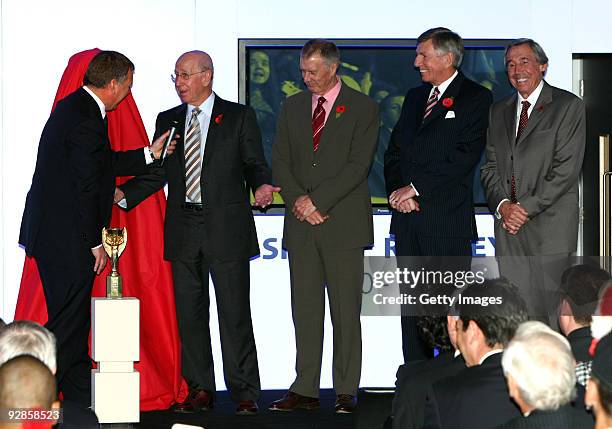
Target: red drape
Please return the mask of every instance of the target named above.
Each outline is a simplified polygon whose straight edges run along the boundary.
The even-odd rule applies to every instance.
[[[141,372],[140,407],[143,411],[168,408],[173,402],[183,400],[187,393],[187,387],[181,376],[180,355],[180,343],[177,326],[170,264],[163,259],[163,218],[165,214],[166,201],[163,191],[159,191],[128,212],[113,206],[111,227],[126,227],[128,231],[128,244],[119,261],[119,270],[123,278],[123,296],[137,297],[140,301],[140,362],[134,366]],[[108,113],[108,129],[112,150],[119,151],[140,148],[148,145],[148,138],[136,104],[130,93],[116,110]],[[43,324],[47,321],[47,311],[36,261],[26,256],[14,320],[33,320]],[[64,97],[81,87],[88,64],[100,49],[92,49],[75,54],[70,59],[61,79],[53,107]],[[103,297],[106,293],[105,280],[110,268],[108,264],[104,273],[96,277],[92,293],[96,297]],[[128,178],[118,178],[117,183],[122,183]]]

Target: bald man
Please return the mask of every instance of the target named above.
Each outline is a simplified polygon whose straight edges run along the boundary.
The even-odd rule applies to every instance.
[[[48,367],[41,361],[29,355],[21,355],[9,360],[0,367],[0,408],[4,415],[0,416],[0,429],[7,428],[19,428],[23,426],[18,423],[8,423],[9,416],[5,410],[18,408],[23,409],[54,411],[59,411],[59,403],[57,399],[55,377]],[[55,418],[43,421],[36,427],[45,428],[51,428],[57,419]]]
[[[158,115],[155,133],[157,137],[175,125],[180,135],[175,153],[168,157],[155,175],[137,178],[122,186],[117,199],[125,197],[128,210],[168,182],[168,201],[165,222],[165,258],[172,262],[178,324],[182,343],[182,372],[190,387],[190,394],[186,402],[173,407],[176,412],[191,412],[210,409],[213,405],[215,382],[209,324],[209,302],[208,279],[210,274],[214,283],[218,314],[225,381],[231,397],[238,404],[236,412],[239,416],[258,413],[257,399],[260,393],[258,365],[250,311],[249,284],[249,259],[259,254],[255,225],[249,201],[249,188],[253,191],[256,205],[264,207],[272,202],[273,192],[280,189],[271,186],[271,174],[264,157],[260,131],[252,108],[223,100],[212,91],[214,69],[211,57],[206,52],[192,51],[183,54],[177,60],[172,80],[182,104]]]

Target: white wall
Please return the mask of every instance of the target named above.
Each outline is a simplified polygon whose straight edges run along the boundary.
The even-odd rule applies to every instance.
[[[95,47],[122,51],[136,63],[136,72],[133,92],[148,131],[152,135],[156,113],[178,103],[169,76],[179,53],[194,48],[208,50],[215,62],[215,89],[222,97],[237,100],[238,38],[309,38],[313,37],[342,38],[415,38],[425,29],[435,26],[447,26],[457,31],[465,38],[501,38],[530,37],[540,42],[549,55],[550,65],[547,80],[552,84],[571,90],[571,53],[612,52],[612,4],[607,0],[516,0],[512,3],[478,0],[424,2],[408,0],[367,1],[363,0],[256,1],[250,0],[107,0],[103,2],[80,0],[0,0],[0,238],[2,245],[0,249],[0,317],[12,320],[23,260],[23,251],[17,245],[21,214],[34,167],[39,136],[50,110],[59,79],[69,57],[78,51]]]

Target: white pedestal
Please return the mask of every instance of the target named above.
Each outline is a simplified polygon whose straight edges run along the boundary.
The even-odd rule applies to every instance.
[[[139,361],[139,300],[135,298],[109,299],[104,298],[92,298],[92,357],[98,364],[98,368],[92,371],[92,408],[98,417],[99,423],[139,423],[139,373],[133,369],[133,362]]]

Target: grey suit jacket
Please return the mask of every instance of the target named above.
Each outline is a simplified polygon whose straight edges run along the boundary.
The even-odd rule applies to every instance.
[[[544,82],[544,86],[529,118],[527,126],[519,140],[515,142],[517,95],[513,95],[492,105],[490,111],[486,150],[487,161],[481,169],[481,176],[490,209],[494,212],[501,200],[510,198],[510,182],[514,168],[518,202],[528,211],[529,219],[520,230],[516,237],[529,252],[526,256],[562,253],[570,253],[576,250],[578,221],[578,182],[583,160],[586,139],[585,108],[581,100],[569,92],[551,86]],[[504,255],[504,242],[511,238],[502,227],[500,219],[495,221],[495,231],[497,255]]]
[[[368,97],[342,84],[341,89],[324,127],[318,150],[313,152],[311,92],[305,91],[286,99],[279,117],[273,151],[273,173],[276,184],[282,188],[281,195],[286,203],[283,244],[289,250],[301,246],[315,228],[319,228],[325,245],[337,249],[346,249],[364,247],[373,244],[372,212],[367,178],[376,148],[379,121],[377,104]],[[321,215],[329,215],[329,219],[319,226],[313,226],[305,221],[301,222],[292,214],[291,210],[297,198],[308,193]]]

